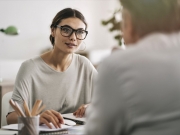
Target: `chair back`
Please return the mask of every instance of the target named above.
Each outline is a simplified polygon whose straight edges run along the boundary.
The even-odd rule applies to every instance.
[[[6,116],[9,110],[9,105],[10,107],[9,100],[11,99],[13,91],[12,93],[12,91],[7,93],[2,97],[2,106],[1,111],[2,109],[1,118],[1,127],[7,125]]]

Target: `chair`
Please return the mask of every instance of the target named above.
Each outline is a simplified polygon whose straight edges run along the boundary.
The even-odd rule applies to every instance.
[[[7,125],[6,116],[9,110],[9,105],[10,107],[9,100],[11,99],[12,95],[12,91],[7,93],[2,97],[2,106],[1,110],[2,108],[1,119],[1,127]]]

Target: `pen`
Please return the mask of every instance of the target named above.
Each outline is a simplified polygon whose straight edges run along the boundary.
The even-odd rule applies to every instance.
[[[21,115],[14,102],[11,98],[9,101],[10,104],[13,108],[17,114],[18,116],[22,116]]]
[[[42,102],[42,100],[36,100],[36,101],[33,107],[31,114],[32,116],[36,116],[38,110]]]
[[[31,117],[32,116],[30,112],[29,108],[25,100],[24,101],[24,105],[23,103],[25,111],[25,112],[27,116]]]
[[[17,109],[21,115],[21,116],[25,117],[25,114],[24,113],[17,102],[15,100],[14,102]]]

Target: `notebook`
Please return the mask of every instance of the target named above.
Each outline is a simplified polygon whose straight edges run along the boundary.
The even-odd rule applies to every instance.
[[[39,134],[40,135],[52,135],[57,134],[55,135],[69,134],[73,135],[75,134],[80,135],[84,135],[85,131],[84,133],[84,125],[80,125],[82,126],[77,126],[67,127],[69,128],[62,130],[64,129],[59,130],[58,128],[55,132],[53,129],[49,129],[44,131],[42,127],[41,130]],[[18,135],[18,133],[17,129],[18,125],[16,124],[12,124],[10,125],[5,126],[1,127],[4,128],[0,130],[0,135]],[[11,131],[9,130],[2,130],[5,129],[11,129]],[[17,131],[12,131],[12,130],[16,130]],[[47,128],[46,126],[45,129]]]
[[[61,124],[61,128],[57,128],[57,129],[54,127],[52,123],[51,122],[52,128],[53,129],[51,129],[44,124],[39,126],[39,131],[42,132],[40,131],[46,132],[59,131],[67,129],[73,127],[71,126]],[[18,124],[11,124],[9,125],[3,126],[2,129],[18,130]]]
[[[85,117],[81,118],[77,118],[72,114],[74,113],[69,113],[65,114],[62,114],[62,115],[64,119],[68,119],[73,121],[80,125],[84,125],[86,121]]]

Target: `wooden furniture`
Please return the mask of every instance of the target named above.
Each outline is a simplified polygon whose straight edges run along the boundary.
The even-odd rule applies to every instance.
[[[13,91],[14,83],[13,81],[4,81],[0,82],[0,128],[1,126],[1,122],[2,108],[2,97],[7,93],[11,91]]]

